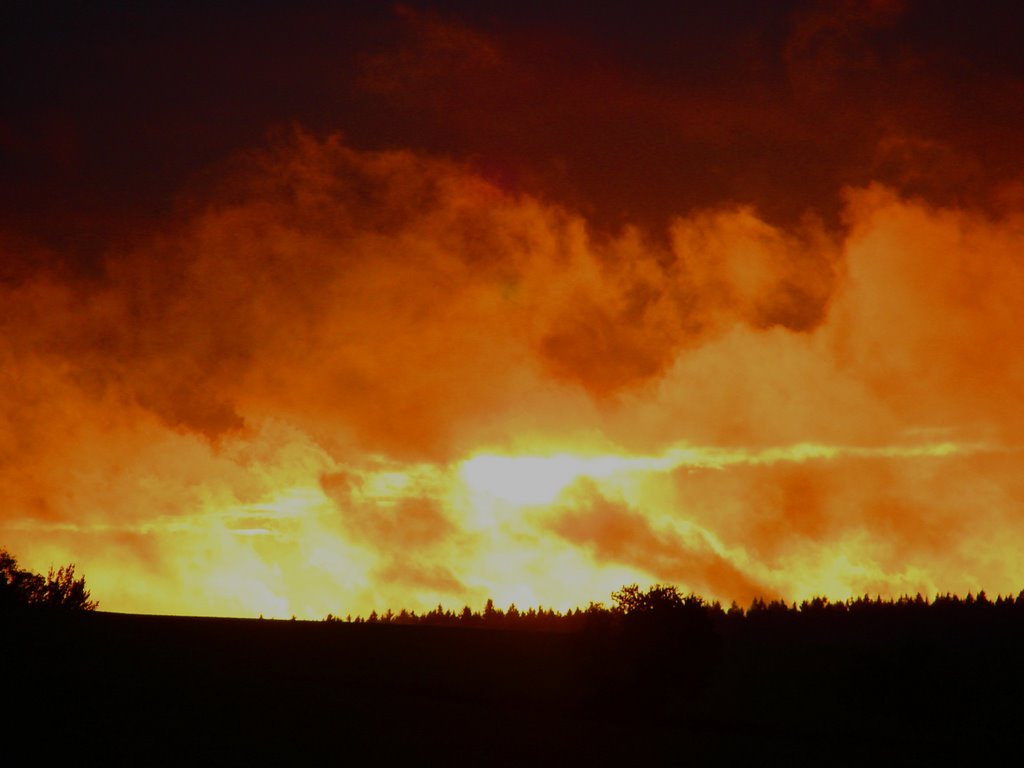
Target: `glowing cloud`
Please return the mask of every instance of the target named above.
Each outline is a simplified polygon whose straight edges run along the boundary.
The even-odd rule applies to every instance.
[[[457,153],[410,148],[363,149],[333,133],[292,129],[235,158],[187,207],[71,269],[57,252],[3,232],[0,281],[0,538],[31,569],[74,559],[105,608],[113,610],[287,616],[514,601],[567,607],[605,598],[625,581],[671,581],[719,600],[908,591],[1017,591],[1023,584],[1024,323],[1024,213],[1003,176],[996,207],[908,195],[906,185],[942,186],[906,172],[950,144],[894,129],[869,147],[861,125],[858,147],[906,182],[853,180],[836,199],[836,210],[769,217],[737,187],[664,210],[660,227],[645,220],[598,224],[587,201],[542,192],[560,187],[553,172],[531,185]],[[483,121],[465,94],[495,89],[492,77],[527,95],[537,74],[500,40],[464,25],[403,10],[412,40],[405,53],[381,50],[360,60],[360,87],[426,111],[451,108],[451,124],[466,132]],[[854,56],[860,41],[901,22],[901,10],[882,5],[869,12],[801,15],[783,49],[796,110],[818,109],[850,69],[873,76],[874,59]],[[699,157],[722,130],[697,118],[705,105],[739,136],[765,115],[771,130],[802,147],[807,141],[788,116],[699,94],[686,98],[658,83],[631,84],[620,72],[608,88],[616,122],[660,136],[662,114]],[[557,92],[591,118],[603,108],[582,94],[583,69],[554,71]],[[544,112],[523,108],[542,148],[550,139]],[[412,97],[424,72],[439,82],[423,106]],[[595,201],[601,210],[632,195],[628,185]],[[566,151],[570,170],[586,156]]]

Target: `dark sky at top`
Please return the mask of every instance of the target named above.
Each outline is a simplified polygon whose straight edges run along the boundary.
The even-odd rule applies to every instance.
[[[775,3],[734,1],[715,3],[413,3],[391,6],[375,3],[4,3],[0,20],[0,229],[6,237],[44,244],[87,269],[108,249],[133,242],[199,199],[238,153],[265,143],[273,132],[297,124],[319,136],[338,131],[354,149],[406,148],[469,162],[498,184],[539,195],[583,213],[598,231],[636,222],[657,235],[672,215],[727,203],[753,204],[769,221],[793,222],[810,210],[839,227],[840,189],[877,180],[943,205],[967,204],[995,209],[1018,199],[1024,119],[1024,51],[1017,3]]]

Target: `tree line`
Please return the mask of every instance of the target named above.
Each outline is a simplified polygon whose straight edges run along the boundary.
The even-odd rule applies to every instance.
[[[698,624],[723,629],[733,626],[816,625],[886,619],[972,619],[1005,616],[1024,618],[1024,589],[1017,595],[990,597],[983,591],[963,597],[948,593],[929,599],[920,594],[893,598],[866,595],[839,601],[816,597],[799,602],[755,597],[746,609],[733,600],[727,609],[718,600],[710,601],[693,593],[685,594],[673,585],[654,584],[645,591],[633,583],[613,592],[611,606],[596,602],[562,612],[542,606],[520,609],[513,603],[504,611],[489,598],[482,610],[474,610],[467,605],[457,612],[439,605],[430,611],[418,613],[414,610],[372,612],[366,616],[348,614],[344,617],[328,614],[323,621],[365,624],[427,625],[568,631],[644,625]]]

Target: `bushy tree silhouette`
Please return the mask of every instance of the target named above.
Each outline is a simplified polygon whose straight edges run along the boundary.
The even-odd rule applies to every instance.
[[[627,616],[636,616],[644,614],[665,614],[683,609],[695,601],[702,606],[704,600],[693,595],[684,597],[675,586],[658,584],[651,586],[646,593],[641,590],[638,585],[632,583],[611,594],[615,604],[615,610]]]
[[[50,567],[43,591],[42,604],[51,607],[73,610],[94,610],[99,602],[90,600],[90,592],[86,589],[84,577],[75,578],[75,564],[59,567],[56,572]]]
[[[94,610],[99,602],[90,600],[90,592],[86,589],[84,577],[75,578],[75,565],[60,566],[56,571],[51,567],[46,577],[20,568],[16,559],[8,550],[0,548],[0,608],[9,609],[18,606],[38,606],[68,610]]]

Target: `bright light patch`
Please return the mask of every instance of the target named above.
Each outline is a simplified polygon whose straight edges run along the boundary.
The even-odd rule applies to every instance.
[[[464,483],[472,493],[517,506],[530,506],[551,504],[572,484],[582,478],[601,480],[629,473],[666,471],[697,458],[697,453],[690,449],[674,449],[663,456],[579,456],[563,453],[546,456],[511,456],[491,454],[480,454],[462,463],[461,474]]]
[[[274,494],[269,501],[246,505],[241,505],[237,510],[248,512],[258,512],[267,516],[287,519],[292,518],[302,518],[312,511],[330,505],[330,500],[319,487],[295,487]]]
[[[362,489],[365,496],[384,499],[393,498],[399,498],[405,494],[411,485],[411,479],[408,473],[399,471],[389,471],[372,474],[366,480]]]
[[[463,463],[462,476],[468,488],[473,492],[516,505],[538,505],[552,503],[563,490],[584,473],[584,464],[580,459],[567,455],[559,455],[548,457],[479,455]]]

